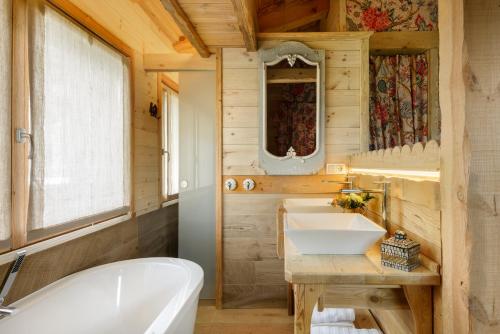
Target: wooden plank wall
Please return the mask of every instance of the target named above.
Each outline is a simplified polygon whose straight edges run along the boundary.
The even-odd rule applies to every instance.
[[[223,245],[224,249],[223,274],[223,300],[225,308],[255,308],[286,307],[288,283],[284,280],[284,261],[277,256],[276,211],[283,199],[297,197],[332,197],[326,193],[320,194],[280,193],[271,193],[254,195],[250,194],[224,194],[224,236]],[[337,191],[337,186],[331,185],[331,191]]]
[[[254,176],[261,189],[258,194],[224,194],[223,201],[223,303],[226,308],[270,307],[286,307],[287,286],[283,273],[283,261],[277,258],[276,251],[275,217],[276,208],[282,199],[304,193],[312,194],[315,186],[319,194],[339,189],[333,184],[325,186],[324,179],[343,179],[339,177],[320,175],[299,178],[265,176],[257,179],[256,175],[264,175],[265,171],[259,168],[258,151],[259,116],[258,111],[259,94],[258,63],[258,54],[241,49],[227,48],[223,50],[222,78],[223,120],[222,128],[223,136],[223,161],[222,172],[224,176]],[[348,39],[310,41],[304,42],[313,48],[326,49],[326,161],[331,162],[347,162],[349,155],[360,151],[361,136],[360,125],[362,98],[362,84],[365,80],[362,68],[362,48],[364,41],[352,38]],[[281,41],[265,41],[259,46],[266,48],[274,46]]]
[[[154,257],[161,256],[178,257],[178,252],[179,204],[174,204],[137,217],[138,239],[138,249],[139,257]]]
[[[134,76],[135,86],[134,90],[135,98],[135,103],[133,111],[134,133],[134,146],[133,150],[134,154],[134,182],[133,186],[134,190],[134,205],[136,214],[141,215],[160,208],[160,188],[161,170],[160,147],[161,143],[160,136],[160,120],[151,117],[149,113],[149,106],[151,102],[159,105],[157,94],[157,77],[156,73],[144,72],[142,61],[142,54],[136,53],[135,57],[134,72]]]
[[[392,234],[397,230],[404,230],[410,238],[420,243],[422,253],[432,260],[441,265],[442,259],[441,208],[440,183],[432,181],[419,181],[397,178],[386,178],[382,176],[356,175],[356,184],[363,189],[376,189],[380,187],[374,181],[389,181],[388,220],[388,229]],[[395,334],[412,331],[412,318],[407,310],[371,310],[378,320],[386,334]],[[441,287],[436,287],[433,292],[434,304],[434,333],[442,333],[442,314]],[[370,204],[366,215],[375,221],[382,222],[381,213],[381,204],[380,195],[375,195],[375,199]]]
[[[258,53],[247,52],[243,49],[223,49],[223,129],[223,175],[261,175],[265,173],[258,165],[258,107],[259,99],[258,88],[259,84],[258,73]],[[345,41],[324,41],[305,43],[312,47],[326,49],[326,91],[325,95],[326,105],[326,154],[328,162],[347,162],[347,156],[360,151],[361,83],[363,79],[360,71],[362,40],[347,40]],[[269,41],[260,47],[271,47],[279,42]]]
[[[258,154],[258,89],[257,54],[240,49],[223,49],[223,81],[223,178],[234,177],[240,182],[246,177],[253,177],[257,182],[257,188],[251,194],[240,189],[234,192],[223,192],[223,305],[227,308],[243,308],[284,306],[286,299],[286,283],[283,277],[283,263],[276,258],[275,222],[276,208],[283,198],[299,196],[315,196],[313,189],[322,194],[335,191],[335,186],[327,187],[323,181],[333,176],[321,175],[299,177],[269,176],[259,167]],[[306,42],[310,47],[327,49],[327,92],[326,100],[327,122],[327,162],[349,162],[348,156],[360,151],[363,140],[362,111],[368,96],[362,94],[363,73],[368,74],[367,68],[362,67],[362,46],[352,41],[326,41],[310,39]],[[440,182],[391,178],[390,220],[392,233],[397,227],[406,230],[408,235],[421,243],[423,253],[441,265]],[[386,333],[411,332],[412,324],[411,316],[405,310],[376,312],[378,319],[385,324]],[[405,169],[418,169],[426,165],[425,170],[439,170],[439,147],[433,142],[426,148],[420,146],[409,153],[418,153],[426,157],[419,165],[409,162]],[[434,292],[435,333],[441,333],[441,289],[437,288]],[[372,182],[384,178],[358,175],[358,184],[364,188],[378,188]],[[380,219],[380,203],[374,200],[368,215],[375,219]],[[279,41],[268,40],[261,42],[260,47],[271,47]],[[381,167],[376,158],[373,164],[363,164],[364,168]],[[359,81],[348,75],[359,71]],[[399,154],[404,157],[409,149],[405,147]],[[394,168],[398,166],[399,157],[394,157]],[[363,155],[359,155],[357,160],[367,162]]]
[[[224,259],[223,266],[224,272],[223,301],[226,308],[286,307],[287,285],[284,279],[284,262],[276,257],[276,234],[275,223],[276,207],[285,196],[272,194],[264,195],[236,195],[230,194],[224,196]]]

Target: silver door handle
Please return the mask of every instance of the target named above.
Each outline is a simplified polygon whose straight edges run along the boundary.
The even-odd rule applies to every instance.
[[[24,143],[26,138],[27,139],[28,139],[30,145],[30,149],[28,157],[28,159],[32,159],[33,157],[34,146],[33,135],[23,128],[16,128],[15,131],[15,141],[18,143]]]
[[[170,159],[170,155],[169,151],[168,151],[164,149],[162,149],[162,154],[167,156],[167,160],[169,163]]]

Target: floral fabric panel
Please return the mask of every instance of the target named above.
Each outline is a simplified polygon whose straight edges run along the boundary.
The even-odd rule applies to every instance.
[[[438,29],[438,13],[437,0],[346,0],[347,22],[347,29],[350,31],[430,31]]]
[[[287,151],[292,147],[295,151],[297,156],[307,156],[315,152],[316,146],[316,83],[290,83],[288,84],[272,84],[268,89],[269,92],[268,97],[275,101],[268,101],[267,123],[267,148],[269,152],[277,156],[286,156]],[[279,97],[279,101],[278,99],[272,97]]]
[[[397,146],[409,145],[419,142],[426,142],[428,138],[428,62],[425,54],[417,55],[371,56],[370,61],[370,150],[374,150],[390,148]]]

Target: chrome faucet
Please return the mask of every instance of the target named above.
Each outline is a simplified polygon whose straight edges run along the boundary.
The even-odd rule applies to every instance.
[[[347,175],[346,177],[346,181],[327,180],[322,180],[322,182],[333,183],[343,185],[347,185],[347,189],[353,189],[353,180],[357,177]]]
[[[15,312],[15,308],[3,305],[5,298],[9,292],[13,284],[23,262],[26,255],[26,250],[21,251],[17,252],[15,261],[14,262],[9,273],[1,291],[0,292],[0,319],[4,317],[12,314]]]
[[[372,183],[377,184],[383,185],[381,189],[354,189],[351,185],[351,189],[342,189],[340,192],[344,194],[354,193],[358,194],[361,193],[365,193],[382,194],[382,214],[383,226],[387,231],[387,215],[388,187],[391,183],[387,181],[377,181]]]
[[[0,319],[6,316],[10,315],[14,313],[16,309],[12,307],[10,307],[0,306]]]

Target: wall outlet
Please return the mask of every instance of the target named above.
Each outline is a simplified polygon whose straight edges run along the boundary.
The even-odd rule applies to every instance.
[[[327,164],[326,169],[326,174],[347,174],[347,169],[345,164]]]

